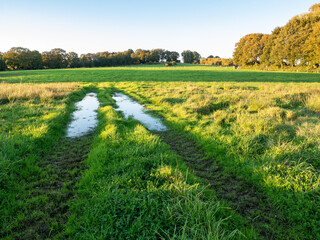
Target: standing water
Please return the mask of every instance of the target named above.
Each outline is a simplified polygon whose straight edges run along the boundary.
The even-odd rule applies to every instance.
[[[126,95],[125,95],[121,93],[116,93],[112,96],[118,106],[117,111],[122,111],[126,119],[130,116],[139,121],[147,128],[150,130],[159,131],[163,131],[167,130],[166,126],[158,119],[145,113],[144,108],[144,106],[134,101]]]
[[[73,118],[72,122],[68,125],[67,133],[67,137],[71,138],[80,137],[86,135],[96,127],[98,122],[96,109],[97,110],[99,106],[99,102],[97,98],[97,94],[95,93],[88,93],[80,102],[76,103],[77,110],[73,113]]]

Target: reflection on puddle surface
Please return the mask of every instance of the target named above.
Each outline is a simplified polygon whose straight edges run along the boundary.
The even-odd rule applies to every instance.
[[[86,135],[96,127],[98,122],[96,109],[97,110],[99,106],[99,102],[97,98],[97,94],[95,93],[88,93],[80,102],[76,103],[77,110],[73,113],[72,119],[73,119],[71,123],[68,126],[67,133],[67,137],[71,138],[80,137]]]
[[[150,130],[159,131],[163,131],[167,130],[166,126],[158,119],[154,117],[149,115],[143,111],[144,107],[144,106],[132,100],[132,99],[125,95],[121,93],[114,93],[113,98],[118,106],[119,107],[114,110],[118,111],[122,111],[126,119],[130,116],[139,121],[147,128]]]

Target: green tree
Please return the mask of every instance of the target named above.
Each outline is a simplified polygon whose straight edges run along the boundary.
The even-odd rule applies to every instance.
[[[3,53],[0,52],[0,71],[4,71],[8,68],[7,67],[4,60],[3,59]]]
[[[50,51],[43,52],[42,55],[43,62],[45,67],[50,68],[65,68],[69,65],[68,64],[67,54],[65,50],[59,48],[55,48]]]
[[[181,55],[183,58],[184,63],[199,63],[201,58],[201,56],[198,52],[194,51],[187,50],[183,51]]]
[[[73,52],[69,52],[68,54],[67,52],[67,60],[68,64],[67,67],[71,68],[75,68],[80,67],[80,60],[77,53]]]
[[[157,48],[159,49],[155,49],[151,51],[153,52],[157,55],[159,59],[158,62],[163,61],[165,58],[165,50],[163,49]]]
[[[166,50],[164,53],[164,58],[166,61],[167,62],[177,61],[180,55],[179,53],[174,51],[170,51]]]
[[[151,51],[147,53],[146,62],[149,63],[156,63],[160,61],[160,54],[157,53],[159,52],[152,50]]]
[[[131,49],[126,50],[128,51],[123,52],[124,59],[122,60],[124,60],[122,65],[129,65],[133,64],[133,61],[131,57],[131,54],[135,52]]]
[[[206,58],[219,58],[221,57],[217,56],[210,55]]]
[[[23,60],[23,54],[31,50],[28,50],[30,49],[19,47],[14,47],[12,48],[4,54],[4,57],[6,65],[11,69],[22,69],[22,65],[21,64]]]
[[[181,55],[183,58],[184,63],[193,63],[194,61],[194,54],[193,52],[189,50],[184,50],[186,51],[183,51]]]
[[[139,62],[137,63],[144,64],[147,62],[147,56],[148,56],[150,51],[141,49],[138,49],[133,53],[131,55],[132,58],[137,60]]]
[[[13,47],[3,55],[6,65],[11,69],[25,69],[23,70],[32,69],[38,69],[43,67],[43,63],[42,61],[41,54],[37,51],[31,51],[27,48],[17,47]]]
[[[27,55],[26,61],[28,64],[26,69],[39,69],[43,68],[43,63],[41,54],[37,51],[36,50],[29,52],[28,57]]]
[[[93,67],[93,61],[92,54],[88,53],[86,54],[81,54],[80,59],[81,66],[86,67]]]
[[[201,56],[198,52],[194,51],[193,52],[193,63],[198,63],[196,64],[200,63]]]

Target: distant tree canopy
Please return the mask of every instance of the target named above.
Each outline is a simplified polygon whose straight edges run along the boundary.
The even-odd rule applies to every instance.
[[[236,46],[233,56],[234,63],[237,65],[248,66],[256,65],[267,66],[273,66],[281,68],[286,66],[291,68],[300,67],[309,69],[314,68],[318,68],[320,63],[320,3],[312,6],[309,13],[299,15],[294,17],[283,27],[278,27],[270,34],[263,34],[259,33],[249,34],[240,39]]]
[[[42,68],[43,64],[42,60],[41,55],[38,51],[30,51],[29,49],[20,47],[14,47],[10,49],[10,50],[3,54],[3,58],[7,67],[10,69],[21,69],[25,70],[30,69],[37,69]]]
[[[180,57],[180,54],[179,53],[174,51],[170,51],[166,50],[164,53],[164,59],[162,60],[166,60],[168,62],[173,62],[171,61],[177,62],[179,57]]]
[[[179,62],[180,53],[159,48],[157,49],[148,50],[138,49],[134,51],[131,49],[121,52],[107,52],[109,51],[94,53],[89,53],[78,56],[78,54],[74,52],[67,52],[60,48],[56,48],[49,51],[42,52],[41,54],[37,51],[30,51],[29,49],[20,47],[15,47],[4,53],[0,53],[0,71],[8,69],[14,70],[25,69],[37,69],[48,68],[52,69],[61,68],[95,67],[118,66],[137,64],[151,64],[163,62],[171,63],[174,62]],[[199,61],[201,56],[197,53],[193,51],[193,61]]]
[[[66,58],[67,56],[67,67],[70,68],[77,68],[81,66],[79,57],[77,53],[73,52],[68,52]]]
[[[221,57],[217,56],[210,55],[206,58],[219,58]]]
[[[50,51],[43,52],[42,55],[42,56],[44,67],[53,69],[56,68],[66,68],[68,65],[68,61],[67,54],[65,50],[59,48],[55,48]]]
[[[229,58],[229,59],[224,58],[212,57],[207,57],[209,58],[204,58],[200,60],[200,64],[207,65],[226,66],[233,66],[233,59]]]
[[[139,64],[148,63],[158,63],[161,61],[171,62],[172,61],[177,61],[180,55],[178,52],[170,51],[162,49],[146,50],[138,49],[133,53],[132,52],[131,56],[135,63],[141,63]]]
[[[183,51],[181,55],[183,58],[184,63],[199,63],[201,58],[201,56],[198,52],[194,51],[187,50]]]

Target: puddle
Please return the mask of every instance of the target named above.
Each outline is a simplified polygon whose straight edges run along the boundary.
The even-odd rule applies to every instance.
[[[72,119],[73,119],[69,125],[68,126],[67,133],[67,137],[71,138],[80,137],[86,135],[96,127],[98,122],[96,109],[97,110],[99,106],[99,102],[97,98],[97,94],[95,93],[88,93],[81,101],[76,103],[77,110],[73,113]]]
[[[131,116],[135,119],[141,122],[147,129],[155,131],[163,131],[167,130],[167,127],[162,123],[160,119],[154,117],[148,114],[144,111],[144,106],[131,99],[131,98],[126,95],[122,93],[116,93],[112,96],[118,106],[118,108],[114,110],[118,111],[122,111],[126,119],[130,116]]]

